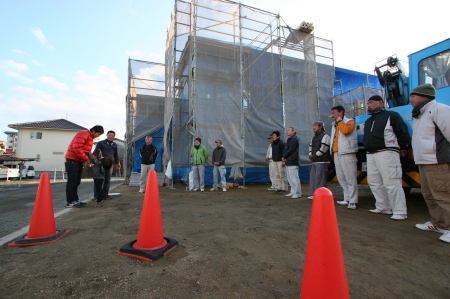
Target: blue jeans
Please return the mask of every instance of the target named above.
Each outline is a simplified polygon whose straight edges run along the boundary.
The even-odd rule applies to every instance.
[[[105,173],[103,182],[102,193],[103,191],[102,197],[105,198],[108,196],[110,186],[110,182],[112,174],[113,169],[112,167],[108,170],[109,169],[105,169]],[[98,197],[98,192],[94,185],[94,197]]]
[[[220,172],[222,188],[225,189],[226,189],[226,169],[224,165],[219,165],[221,166],[214,166],[213,171],[213,188],[216,189],[217,189],[218,183],[218,176]]]

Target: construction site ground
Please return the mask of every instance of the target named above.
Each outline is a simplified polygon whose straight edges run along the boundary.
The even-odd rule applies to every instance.
[[[179,240],[178,248],[153,263],[117,254],[119,248],[137,237],[144,194],[138,193],[139,187],[119,185],[110,192],[121,193],[99,208],[94,207],[95,203],[86,198],[87,206],[56,217],[56,227],[71,230],[69,234],[55,243],[25,247],[0,246],[0,298],[246,298],[299,298],[308,234],[312,201],[307,199],[309,184],[302,183],[304,197],[295,199],[273,194],[266,184],[248,184],[246,189],[232,189],[226,192],[218,191],[188,192],[183,184],[174,185],[175,189],[159,187],[165,237]],[[428,211],[419,190],[414,190],[407,196],[408,220],[392,221],[389,215],[372,214],[368,210],[374,208],[374,199],[368,187],[360,184],[359,206],[355,211],[343,206],[335,205],[351,298],[450,298],[449,276],[450,244],[438,240],[440,233],[421,231],[413,226],[417,223],[429,221]],[[37,189],[29,186],[28,198],[12,199],[19,206],[32,203]],[[338,183],[328,183],[337,201],[342,199],[342,192]],[[7,203],[14,191],[0,191],[0,198]],[[334,289],[333,276],[327,281],[323,281],[324,288]],[[53,197],[59,197],[62,189],[52,185]]]

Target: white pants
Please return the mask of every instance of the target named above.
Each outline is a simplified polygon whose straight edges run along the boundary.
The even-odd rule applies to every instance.
[[[407,214],[406,201],[404,192],[402,188],[402,171],[399,153],[392,151],[383,151],[372,154],[367,154],[367,176],[369,185],[376,200],[375,205],[377,209],[384,210],[393,210],[393,214]]]
[[[300,180],[298,174],[299,166],[285,166],[286,168],[287,178],[289,183],[291,187],[291,191],[289,192],[293,195],[296,195],[301,197],[302,195]]]
[[[147,165],[145,164],[141,164],[141,173],[140,184],[140,188],[141,190],[145,190],[146,188],[148,173],[150,170],[154,170],[155,168],[155,164],[151,164]]]
[[[274,161],[274,172],[276,184],[276,188],[277,186],[278,190],[282,190],[287,191],[286,172],[285,167],[282,166],[282,161]]]
[[[343,189],[344,197],[344,201],[348,201],[350,203],[358,203],[358,194],[357,171],[357,161],[356,154],[354,153],[345,154],[341,155],[337,152],[334,153],[334,158],[336,173],[339,183]]]
[[[269,175],[271,183],[271,188],[274,189],[279,189],[278,186],[277,181],[275,175],[275,162],[271,159],[269,159]]]

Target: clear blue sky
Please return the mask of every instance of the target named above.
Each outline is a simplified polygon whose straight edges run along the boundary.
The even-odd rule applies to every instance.
[[[103,124],[106,130],[115,129],[118,138],[123,138],[125,131],[125,102],[128,57],[163,63],[166,35],[174,5],[174,1],[136,0],[79,0],[75,1],[27,0],[0,0],[0,140],[5,140],[4,131],[10,131],[8,124],[65,118],[88,128],[97,124]],[[375,63],[393,54],[397,54],[402,60],[407,60],[407,55],[435,43],[450,37],[447,16],[450,6],[450,1],[433,1],[428,5],[417,5],[410,1],[386,1],[368,2],[352,0],[307,2],[287,0],[242,0],[241,3],[280,14],[290,27],[296,27],[303,21],[314,22],[316,36],[333,40],[336,66],[364,72],[371,71]]]

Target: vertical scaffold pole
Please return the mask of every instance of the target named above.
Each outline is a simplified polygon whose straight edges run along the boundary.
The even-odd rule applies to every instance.
[[[125,171],[124,170],[125,177],[125,184],[128,185],[130,181],[131,171],[131,163],[133,155],[133,147],[131,144],[132,128],[133,124],[131,122],[130,108],[131,102],[130,104],[131,99],[130,88],[131,72],[131,68],[130,57],[128,63],[127,85],[126,108],[126,148],[125,155],[126,155],[124,163],[126,164],[124,165]]]
[[[176,0],[174,6],[173,24],[174,28],[173,37],[173,44],[172,53],[173,59],[171,63],[171,88],[172,110],[172,117],[171,115],[172,121],[168,124],[173,128],[168,132],[170,132],[169,145],[171,152],[171,164],[172,176],[170,185],[170,189],[175,189],[173,185],[174,177],[174,169],[175,167],[173,151],[174,152],[174,138],[175,119],[174,115],[175,107],[175,88],[176,82],[175,77],[176,69],[176,59],[177,25],[177,0]]]
[[[245,184],[246,171],[245,146],[245,129],[244,120],[245,122],[244,113],[244,85],[243,62],[243,50],[242,27],[242,6],[239,2],[239,48],[240,56],[239,54],[240,66],[240,100],[241,108],[240,106],[241,118],[241,140],[243,151],[242,162],[243,160],[243,185],[242,189],[246,189]]]
[[[279,43],[278,48],[280,60],[280,73],[281,77],[280,88],[282,107],[282,115],[283,127],[283,131],[286,131],[286,126],[285,109],[284,88],[284,79],[283,58],[283,53],[281,45],[280,47],[281,41],[281,37],[282,35],[281,30],[282,30],[280,22],[280,15],[277,15],[277,21],[278,37]]]

